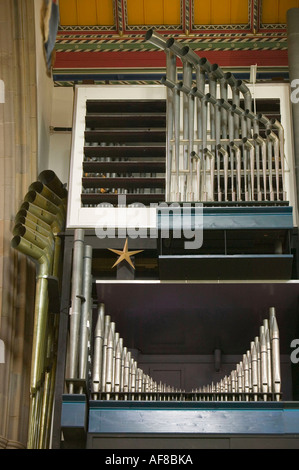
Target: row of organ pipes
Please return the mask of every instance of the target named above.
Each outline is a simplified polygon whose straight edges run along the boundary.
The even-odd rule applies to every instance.
[[[260,335],[255,337],[246,353],[231,374],[215,384],[208,385],[188,392],[154,380],[139,367],[137,361],[131,356],[131,352],[124,346],[123,339],[115,330],[115,323],[111,321],[110,315],[105,315],[105,304],[100,304],[98,311],[98,316],[94,334],[94,348],[92,368],[92,398],[97,399],[163,401],[270,401],[279,401],[281,396],[280,350],[279,345],[279,331],[274,307],[270,308],[269,319],[265,319],[260,329]]]
[[[92,247],[84,243],[84,230],[76,228],[74,240],[72,286],[72,306],[70,310],[69,349],[68,370],[66,383],[70,394],[87,392],[95,400],[132,400],[203,401],[207,400],[214,401],[279,401],[281,394],[280,349],[279,330],[274,306],[269,309],[269,318],[264,320],[259,332],[250,345],[250,349],[246,352],[234,371],[217,383],[205,386],[188,392],[154,380],[139,367],[130,350],[125,345],[123,339],[117,331],[115,322],[111,321],[111,316],[106,314],[104,303],[100,303],[97,308],[97,317],[94,325],[92,325]]]
[[[259,334],[250,343],[250,347],[243,356],[241,361],[236,364],[236,368],[230,374],[219,381],[199,388],[193,391],[199,399],[210,399],[216,396],[216,400],[220,398],[222,400],[227,401],[229,396],[232,401],[258,401],[260,397],[263,401],[272,400],[279,401],[281,394],[280,348],[279,345],[279,330],[276,316],[275,307],[269,308],[269,319],[264,319],[263,323],[260,327]]]
[[[224,73],[218,64],[211,64],[205,57],[201,58],[188,46],[184,46],[172,38],[167,39],[151,29],[146,33],[145,40],[166,52],[166,76],[162,78],[162,82],[167,88],[167,147],[166,170],[166,201],[286,201],[286,193],[284,177],[284,129],[280,122],[274,118],[269,120],[264,114],[254,112],[254,102],[250,90],[242,80],[237,80],[231,72]],[[183,63],[183,81],[177,81],[177,57]],[[196,77],[196,84],[192,83],[194,73]],[[244,107],[240,107],[242,94]],[[206,82],[210,91],[206,93]]]

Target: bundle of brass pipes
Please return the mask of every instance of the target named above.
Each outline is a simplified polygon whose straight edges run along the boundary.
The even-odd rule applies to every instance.
[[[105,304],[100,304],[98,311],[98,316],[94,334],[94,344],[92,366],[91,395],[94,400],[123,400],[178,401],[279,401],[281,389],[279,339],[279,332],[274,308],[270,308],[270,319],[265,319],[260,329],[260,336],[255,338],[251,345],[251,350],[243,355],[243,359],[237,366],[236,370],[215,385],[213,384],[188,392],[180,390],[168,385],[155,381],[140,368],[128,349],[123,344],[123,340],[115,330],[115,324],[109,315],[105,315]]]
[[[145,37],[146,41],[165,51],[166,55],[166,75],[161,81],[167,88],[167,147],[166,170],[166,201],[282,201],[286,200],[284,160],[284,128],[276,118],[269,120],[263,113],[254,113],[254,101],[247,85],[241,80],[237,80],[232,73],[223,71],[218,64],[211,64],[205,57],[201,58],[188,46],[184,46],[173,38],[167,39],[150,28]],[[178,57],[183,64],[183,80],[178,83],[176,61]],[[244,107],[242,109],[240,95],[243,95]],[[196,78],[193,84],[193,77],[195,72]],[[229,100],[229,89],[232,95]],[[209,91],[206,93],[206,83]],[[181,133],[181,118],[183,129]]]
[[[239,362],[229,376],[225,376],[220,382],[202,387],[195,391],[196,400],[244,401],[280,401],[281,393],[280,351],[279,340],[279,330],[276,317],[275,308],[271,307],[269,311],[269,319],[264,319],[263,323],[260,327],[259,336],[256,336],[250,344],[250,349],[243,355],[243,359]]]
[[[67,191],[62,183],[53,171],[47,170],[38,175],[38,181],[32,183],[16,216],[11,246],[37,263],[35,298],[34,324],[33,337],[30,386],[30,408],[29,415],[28,448],[41,449],[49,447],[55,385],[56,364],[59,318],[59,311],[51,311],[51,299],[49,295],[49,283],[54,286],[55,292],[59,294],[62,264],[61,257],[61,243],[60,232],[64,230],[65,224],[67,201]]]

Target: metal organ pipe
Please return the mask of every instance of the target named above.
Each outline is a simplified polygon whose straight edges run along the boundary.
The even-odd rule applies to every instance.
[[[175,109],[175,101],[176,97],[174,93],[168,87],[167,92],[167,148],[166,171],[167,175],[166,182],[166,199],[170,201],[171,195],[171,186],[170,188],[172,166],[173,156],[173,148],[171,141],[173,138],[173,133]],[[173,82],[176,82],[177,75],[176,62],[176,56],[167,46],[167,40],[162,36],[156,32],[152,29],[146,32],[145,41],[148,42],[165,51],[166,57],[166,68],[167,78]]]
[[[231,89],[232,95],[232,103],[237,107],[241,106],[240,105],[240,95],[239,91],[237,87],[237,82],[235,78],[231,72],[226,72],[228,73],[225,73],[224,77]],[[240,131],[239,117],[237,113],[234,116],[234,138],[238,139],[240,135],[238,134],[240,134],[239,129]]]
[[[188,46],[184,46],[172,38],[166,39],[151,30],[146,35],[146,40],[165,51],[169,63],[168,53],[179,58],[183,65],[183,82],[177,85],[176,73],[170,76],[175,67],[167,70],[167,76],[161,81],[167,86],[168,106],[173,118],[167,120],[175,125],[168,129],[168,148],[174,148],[175,159],[171,158],[171,162],[175,162],[176,169],[174,172],[171,163],[167,166],[166,184],[168,198],[171,184],[175,200],[185,199],[208,201],[221,200],[224,193],[226,200],[238,201],[271,200],[286,200],[284,176],[284,130],[277,120],[270,120],[262,114],[253,112],[253,101],[249,87],[241,80],[237,80],[231,72],[224,73],[218,64],[211,64],[206,57],[200,57]],[[183,140],[180,136],[180,93],[182,92]],[[262,143],[261,129],[265,125],[267,134]],[[192,71],[196,73],[196,86],[192,87]],[[229,86],[231,90],[232,104],[228,101]],[[275,190],[273,190],[273,171],[275,166]],[[266,173],[269,187],[267,192],[264,177]],[[209,94],[204,93],[206,82],[209,88]],[[215,177],[215,181],[207,181],[212,175]],[[229,175],[231,180],[231,192],[228,183]],[[209,149],[213,157],[203,151]],[[260,180],[262,170],[263,188]],[[241,108],[241,94],[244,104]],[[274,128],[278,134],[277,140],[275,136]],[[217,191],[213,190],[217,183]],[[241,156],[241,166],[238,164]],[[246,185],[246,191],[241,190]],[[273,146],[275,150],[272,158]],[[184,182],[181,186],[180,179]]]
[[[179,390],[162,383],[158,383],[151,377],[145,374],[123,342],[112,321],[110,315],[105,315],[105,304],[100,304],[98,308],[98,315],[94,331],[94,337],[92,369],[92,386],[91,393],[92,399],[109,400],[142,400],[153,401],[160,400],[225,401],[279,401],[281,397],[281,384],[279,334],[275,309],[273,306],[269,310],[269,319],[264,319],[259,329],[259,335],[250,342],[249,349],[242,355],[242,359],[236,364],[236,368],[217,383],[211,383],[190,392]],[[105,383],[105,387],[100,386]]]
[[[189,141],[189,145],[184,143],[183,148],[183,169],[187,170],[189,165],[191,168],[190,154],[193,150],[190,140],[190,131],[194,132],[194,120],[193,122],[194,112],[192,98],[189,93],[184,92],[183,97],[183,137],[184,141]],[[183,85],[185,88],[190,90],[192,86],[192,70],[193,66],[191,62],[188,60],[188,56],[183,46],[172,38],[167,40],[167,48],[177,55],[181,60],[183,64]],[[182,194],[183,200],[186,200],[187,194],[187,175],[183,174],[183,183]],[[192,119],[191,123],[190,120],[191,112],[193,112]],[[192,174],[191,179],[192,181]]]
[[[50,311],[51,305],[49,301],[48,288],[50,278],[59,284],[61,264],[61,242],[58,233],[64,229],[66,209],[67,193],[63,185],[54,172],[46,170],[40,174],[37,181],[31,185],[16,216],[11,247],[36,261],[38,267],[37,271],[32,352],[30,386],[30,403],[27,448],[47,448],[50,438],[50,429],[52,414],[55,384],[56,364],[57,360],[55,345],[57,340],[58,330],[57,316],[49,313],[57,313]]]
[[[176,186],[174,189],[175,194],[178,199],[180,199],[179,192],[179,178],[180,156],[180,93],[178,84],[166,77],[162,77],[161,82],[163,84],[170,90],[173,95],[173,108],[174,130],[175,145],[174,150],[175,159],[176,181]],[[169,184],[169,190],[171,189]]]
[[[270,120],[270,121],[272,128],[274,128],[278,130],[279,140],[279,147],[280,145],[279,151],[281,170],[282,184],[283,200],[286,200],[285,178],[284,157],[285,159],[284,148],[284,144],[285,140],[284,133],[284,129],[280,122],[276,119],[274,118]]]

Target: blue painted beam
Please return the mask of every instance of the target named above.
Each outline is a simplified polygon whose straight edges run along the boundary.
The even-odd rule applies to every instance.
[[[151,404],[139,402],[124,403],[102,402],[91,402],[90,407],[88,432],[95,434],[135,433],[148,434],[164,434],[225,435],[290,435],[299,434],[299,414],[298,403],[294,403],[290,406],[282,403],[224,403],[175,403],[151,402]]]
[[[178,208],[170,206],[164,208],[160,207],[157,212],[157,225],[159,230],[178,230],[182,228],[193,230],[197,228],[202,228],[205,230],[244,230],[263,229],[265,230],[276,229],[293,230],[293,208],[289,206],[261,207],[202,207],[199,205],[196,207],[190,207],[183,206]]]

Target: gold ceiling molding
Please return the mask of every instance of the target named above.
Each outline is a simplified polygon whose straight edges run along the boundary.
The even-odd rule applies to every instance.
[[[240,31],[248,30],[254,32],[261,30],[269,30],[285,28],[287,9],[299,6],[299,0],[167,0],[60,0],[59,4],[60,10],[60,30],[85,30],[105,32],[114,32],[122,36],[126,34],[132,34],[146,30],[150,26],[155,26],[160,30],[175,31],[179,34],[187,34],[200,31]]]

